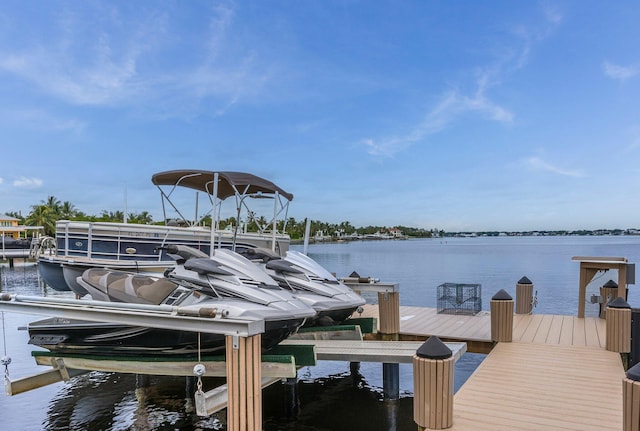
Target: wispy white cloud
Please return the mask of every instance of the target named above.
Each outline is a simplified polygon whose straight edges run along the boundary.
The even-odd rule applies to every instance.
[[[373,156],[392,157],[397,153],[426,138],[445,129],[452,122],[460,116],[466,113],[476,113],[488,119],[502,123],[511,123],[514,117],[513,113],[493,102],[486,96],[486,75],[479,78],[475,94],[468,96],[463,95],[456,91],[451,91],[443,95],[436,106],[426,114],[423,121],[419,124],[406,135],[388,138],[377,141],[370,138],[363,141],[368,153]]]
[[[244,97],[256,94],[268,78],[265,65],[257,62],[258,55],[244,39],[234,32],[235,4],[223,2],[206,8],[195,25],[206,23],[204,35],[192,38],[178,38],[172,29],[181,23],[168,11],[158,8],[157,12],[146,7],[138,13],[130,13],[134,8],[128,8],[127,15],[116,6],[108,4],[91,4],[80,13],[64,11],[55,14],[46,39],[28,40],[18,46],[8,45],[0,48],[0,70],[32,85],[43,93],[69,104],[143,109],[162,113],[165,117],[191,115],[207,111],[214,116],[222,115],[232,106]]]
[[[86,124],[82,121],[72,118],[65,118],[40,109],[25,109],[13,108],[11,109],[0,109],[0,123],[8,127],[18,126],[27,128],[31,130],[37,130],[51,132],[70,132],[76,134],[82,134],[86,128]]]
[[[557,6],[553,5],[543,5],[543,12],[546,18],[547,24],[546,28],[546,32],[550,32],[554,30],[556,26],[559,26],[564,21],[564,16]]]
[[[563,16],[557,9],[545,8],[543,12],[545,19],[538,29],[530,29],[522,26],[514,29],[513,33],[517,36],[516,47],[509,49],[500,49],[501,54],[493,63],[480,69],[476,74],[473,93],[465,94],[458,90],[448,91],[444,93],[434,107],[425,115],[424,120],[406,134],[389,138],[377,139],[369,138],[361,141],[371,156],[390,157],[418,142],[422,141],[431,135],[442,131],[461,116],[467,114],[476,114],[488,120],[508,125],[514,121],[515,113],[492,98],[490,92],[492,88],[500,86],[506,77],[525,66],[533,46],[551,36],[556,28],[563,22]]]
[[[4,181],[2,177],[0,177],[0,183],[1,185]]]
[[[538,157],[531,157],[525,160],[526,165],[532,170],[549,172],[560,175],[564,176],[580,178],[585,176],[584,172],[577,170],[571,170],[559,167],[544,160]]]
[[[43,183],[41,179],[34,177],[30,178],[24,177],[20,177],[13,181],[13,186],[18,188],[33,189],[41,187]]]
[[[187,93],[193,96],[193,100],[215,100],[209,114],[215,117],[224,115],[231,108],[245,98],[258,94],[271,79],[270,68],[267,64],[262,63],[262,59],[254,47],[244,46],[242,41],[235,32],[235,26],[236,12],[230,4],[221,3],[213,6],[208,28],[201,51],[201,62],[179,77],[179,81]]]
[[[38,40],[21,50],[6,54],[0,62],[0,69],[33,84],[43,92],[71,104],[84,105],[110,105],[123,100],[132,100],[140,93],[143,83],[139,80],[137,68],[138,59],[149,47],[149,41],[159,38],[157,29],[164,27],[158,23],[132,22],[127,24],[129,31],[121,33],[128,35],[123,41],[115,38],[116,28],[110,28],[114,23],[105,22],[105,17],[94,18],[97,24],[94,28],[88,28],[81,22],[82,18],[62,14],[63,18],[57,23],[56,32],[49,36],[50,40]]]
[[[606,76],[610,77],[610,78],[622,81],[634,77],[640,73],[640,67],[635,65],[625,66],[618,65],[605,61],[603,64],[603,70]]]

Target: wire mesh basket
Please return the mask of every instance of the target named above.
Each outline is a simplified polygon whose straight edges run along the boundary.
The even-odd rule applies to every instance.
[[[481,284],[444,283],[438,286],[437,291],[437,312],[444,314],[474,315],[480,312],[482,308],[481,291]]]

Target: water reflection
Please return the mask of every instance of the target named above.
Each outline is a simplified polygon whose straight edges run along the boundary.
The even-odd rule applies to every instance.
[[[285,416],[278,400],[282,399],[284,388],[278,385],[269,388],[264,392],[265,412],[264,430],[332,430],[336,431],[360,429],[393,431],[414,428],[415,424],[412,419],[412,398],[405,397],[394,401],[383,401],[381,389],[370,386],[362,374],[345,372],[345,373],[309,380],[301,379],[297,384],[298,414],[293,418]]]
[[[193,385],[189,382],[190,378],[150,376],[139,376],[114,373],[90,372],[64,385],[50,402],[47,409],[47,418],[43,426],[48,430],[67,430],[71,429],[94,430],[186,430],[190,429],[211,430],[224,430],[223,415],[214,415],[208,418],[200,418],[194,414],[192,394]]]

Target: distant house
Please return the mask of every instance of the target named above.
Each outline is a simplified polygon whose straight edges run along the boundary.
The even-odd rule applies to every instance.
[[[387,231],[391,236],[391,237],[399,239],[400,238],[404,238],[404,236],[401,230],[397,228],[388,228]]]
[[[329,236],[325,235],[323,230],[317,230],[313,238],[314,241],[318,242],[329,241],[331,240],[331,236]]]
[[[13,239],[26,238],[28,230],[42,230],[42,227],[38,226],[25,226],[19,224],[19,219],[9,216],[5,214],[0,214],[0,235],[13,238]]]
[[[18,230],[19,224],[19,219],[9,216],[5,214],[0,214],[0,230],[4,236],[9,236],[15,239],[19,238],[20,231]]]

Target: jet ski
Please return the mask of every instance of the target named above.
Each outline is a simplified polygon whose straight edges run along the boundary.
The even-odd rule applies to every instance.
[[[365,300],[315,261],[304,254],[293,250],[287,251],[284,258],[268,249],[260,248],[251,248],[243,251],[243,255],[257,264],[272,278],[277,281],[279,286],[292,292],[294,296],[318,312],[315,319],[308,319],[306,326],[326,326],[339,324],[350,317],[352,313],[365,304]]]
[[[244,319],[264,319],[266,332],[262,335],[262,346],[265,351],[297,331],[309,318],[315,318],[317,312],[286,290],[254,264],[236,253],[225,249],[216,249],[213,257],[187,246],[168,246],[166,251],[176,259],[176,266],[167,270],[164,277],[129,273],[115,270],[94,268],[86,270],[76,281],[91,295],[93,300],[124,303],[179,306],[181,310],[215,309],[221,317]],[[118,356],[186,356],[223,354],[225,347],[224,335],[202,333],[198,341],[198,333],[58,318],[49,318],[27,325],[30,336],[29,343],[43,347],[53,352],[89,355]]]

